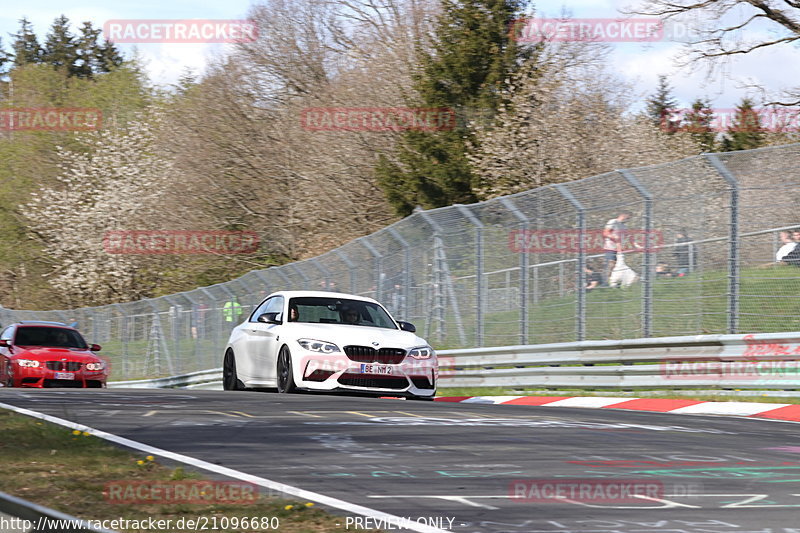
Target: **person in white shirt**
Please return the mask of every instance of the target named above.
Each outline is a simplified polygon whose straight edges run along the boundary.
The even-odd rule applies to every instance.
[[[616,217],[609,220],[604,227],[602,235],[604,239],[605,271],[605,282],[607,285],[618,258],[618,254],[622,254],[622,242],[626,228],[625,221],[629,219],[630,215],[629,211],[623,211]]]
[[[776,254],[775,262],[782,262],[785,256],[794,250],[798,243],[794,240],[792,232],[788,230],[784,230],[779,233],[780,239],[783,244]]]

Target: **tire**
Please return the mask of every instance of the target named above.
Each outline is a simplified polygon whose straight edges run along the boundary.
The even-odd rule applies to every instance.
[[[239,380],[237,375],[235,358],[232,351],[228,350],[225,355],[223,363],[223,390],[245,390],[244,384]]]
[[[293,376],[292,360],[290,351],[287,346],[284,345],[280,350],[277,361],[277,388],[278,392],[283,394],[295,392],[296,388]]]

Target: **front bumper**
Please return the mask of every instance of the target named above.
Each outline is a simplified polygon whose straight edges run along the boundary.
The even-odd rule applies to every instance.
[[[44,388],[58,387],[75,388],[106,388],[107,375],[106,371],[89,371],[83,370],[71,372],[59,372],[40,367],[36,368],[14,366],[12,377],[13,387]]]
[[[300,363],[294,365],[296,387],[304,389],[322,391],[345,391],[367,393],[379,393],[396,396],[431,396],[435,394],[438,377],[438,364],[435,356],[428,359],[417,360],[407,356],[399,364],[366,363],[352,360],[342,353],[332,354],[321,354],[304,350],[298,350],[294,360]]]

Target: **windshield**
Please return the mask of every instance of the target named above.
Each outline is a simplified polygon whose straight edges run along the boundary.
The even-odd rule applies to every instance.
[[[354,325],[392,329],[398,328],[386,311],[378,304],[363,301],[338,298],[312,297],[299,297],[290,299],[288,318],[289,322],[316,323],[325,323]]]
[[[87,345],[79,333],[73,330],[63,328],[47,327],[32,327],[28,326],[18,328],[15,337],[14,344],[21,346],[40,346],[87,349]]]

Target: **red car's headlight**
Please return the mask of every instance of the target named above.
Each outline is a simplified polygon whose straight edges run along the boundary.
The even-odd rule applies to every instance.
[[[20,367],[29,368],[36,368],[40,366],[40,362],[36,360],[22,359],[16,359],[15,361]]]
[[[95,362],[93,363],[87,363],[85,366],[86,369],[92,371],[97,371],[102,370],[106,367],[104,362]]]

